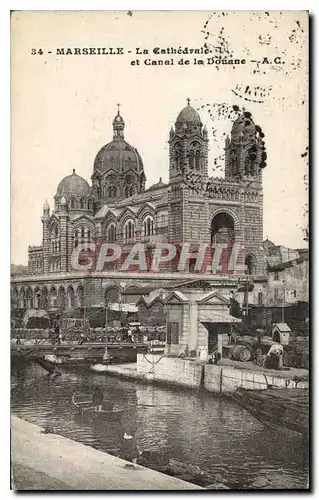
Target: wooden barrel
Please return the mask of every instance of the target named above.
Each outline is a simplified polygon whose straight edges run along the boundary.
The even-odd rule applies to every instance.
[[[231,355],[232,359],[243,362],[252,360],[252,356],[251,352],[246,346],[242,345],[235,345],[231,351]]]

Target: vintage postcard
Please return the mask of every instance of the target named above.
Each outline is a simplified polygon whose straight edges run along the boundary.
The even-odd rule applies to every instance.
[[[11,18],[11,486],[15,490],[309,490],[309,402],[308,103],[308,11],[12,11]]]

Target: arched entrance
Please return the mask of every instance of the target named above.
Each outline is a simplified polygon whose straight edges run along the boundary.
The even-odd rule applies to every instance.
[[[77,307],[80,308],[84,307],[84,291],[82,286],[80,286],[77,288],[76,295]]]
[[[106,306],[107,304],[118,303],[120,300],[120,294],[119,290],[115,287],[110,287],[112,288],[108,288],[105,293],[105,302]]]
[[[58,307],[65,309],[66,302],[65,297],[65,291],[63,287],[60,287],[58,293]]]
[[[20,290],[19,297],[19,307],[23,309],[25,309],[27,308],[27,304],[25,290],[23,286]]]
[[[33,307],[33,292],[31,288],[28,288],[27,293],[27,307],[28,309],[32,309]]]
[[[34,291],[34,306],[36,309],[40,309],[41,307],[41,292],[39,287],[36,287]]]
[[[43,309],[47,310],[49,307],[49,295],[48,290],[46,286],[44,286],[42,290],[42,305]]]
[[[69,309],[74,309],[75,307],[75,295],[74,290],[72,286],[69,286],[67,290],[67,304]]]
[[[273,336],[273,341],[279,343],[280,343],[280,335],[278,331],[275,331],[274,335]]]
[[[211,228],[211,243],[226,243],[234,241],[234,234],[235,232],[234,221],[231,215],[226,212],[220,212],[212,219]]]
[[[50,291],[50,307],[57,307],[57,291],[55,287],[52,287]]]
[[[228,212],[221,212],[216,214],[211,223],[211,243],[214,247],[213,252],[221,252],[219,262],[215,262],[213,253],[213,271],[218,273],[225,274],[230,273],[230,259],[235,238],[235,225],[233,217]],[[222,250],[217,249],[219,244],[222,245]],[[218,266],[216,271],[217,264]]]

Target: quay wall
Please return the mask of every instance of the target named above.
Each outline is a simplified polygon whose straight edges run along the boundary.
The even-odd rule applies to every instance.
[[[206,364],[192,360],[171,357],[167,357],[155,354],[137,354],[137,369],[133,378],[141,378],[147,381],[154,382],[164,382],[178,386],[188,387],[194,389],[202,387],[208,391],[217,394],[231,394],[240,388],[250,390],[263,390],[270,387],[281,388],[309,388],[309,380],[300,380],[292,374],[272,373],[269,371],[245,369],[231,366]],[[112,373],[117,373],[115,365]],[[122,373],[126,369],[122,367]]]
[[[296,380],[291,377],[285,377],[281,375],[276,375],[262,371],[256,371],[217,365],[205,365],[205,371],[204,386],[207,391],[215,393],[230,394],[234,392],[238,389],[255,390],[264,390],[271,387],[278,388],[288,388],[292,389],[299,388],[308,388],[309,384],[308,380]]]
[[[147,354],[145,355],[137,353],[137,373],[144,376],[143,377],[146,381],[164,382],[179,386],[191,388],[199,388],[201,381],[203,364],[194,361],[173,357],[168,357],[158,354]]]

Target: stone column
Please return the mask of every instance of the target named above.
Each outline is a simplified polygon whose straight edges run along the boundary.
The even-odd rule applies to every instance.
[[[189,319],[188,340],[188,348],[190,353],[197,350],[197,344],[198,346],[197,337],[197,326],[198,314],[197,303],[195,302],[190,302],[189,305]]]
[[[66,200],[63,196],[60,201],[60,212],[59,216],[60,222],[60,260],[61,258],[60,267],[62,272],[66,272],[68,269],[68,225],[69,217],[67,209],[67,204]]]
[[[43,230],[43,237],[42,241],[43,245],[43,270],[44,274],[48,273],[50,269],[50,261],[49,257],[50,247],[50,237],[48,229],[48,224],[50,217],[50,208],[48,203],[46,199],[43,208],[43,216],[41,220],[42,220]]]

